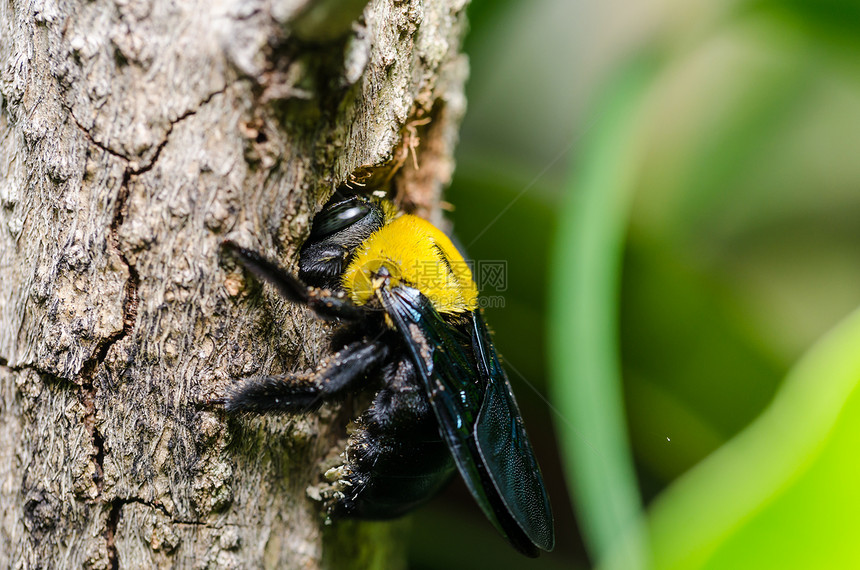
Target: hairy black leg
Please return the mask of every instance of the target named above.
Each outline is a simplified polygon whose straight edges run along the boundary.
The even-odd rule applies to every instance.
[[[391,353],[387,344],[376,341],[361,341],[348,345],[330,357],[312,376],[283,375],[279,376],[265,376],[246,379],[242,384],[231,390],[223,400],[224,408],[228,413],[244,412],[265,413],[294,413],[312,411],[318,408],[326,401],[342,397],[347,389],[356,387],[357,383],[366,381],[369,374],[382,365]]]
[[[245,268],[259,278],[274,285],[283,297],[293,302],[305,304],[320,316],[328,318],[338,318],[346,320],[360,320],[366,313],[365,309],[354,305],[348,297],[341,291],[333,291],[307,286],[294,276],[273,262],[265,258],[256,252],[242,247],[231,241],[227,240],[222,245],[224,249],[232,253]]]

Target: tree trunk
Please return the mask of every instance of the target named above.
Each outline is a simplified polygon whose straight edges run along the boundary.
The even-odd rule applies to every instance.
[[[468,65],[460,50],[466,0],[222,0],[0,1],[0,429],[0,567],[47,568],[229,567],[326,568],[398,567],[404,565],[403,524],[342,522],[326,527],[312,495],[328,457],[338,453],[355,406],[330,407],[306,417],[228,419],[205,403],[238,378],[314,367],[330,328],[302,308],[285,303],[270,289],[246,282],[234,263],[218,251],[227,236],[293,267],[313,213],[344,183],[392,189],[403,207],[434,218],[442,186],[449,181]]]

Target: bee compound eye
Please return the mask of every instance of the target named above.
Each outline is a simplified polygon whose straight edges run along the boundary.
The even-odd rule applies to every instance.
[[[365,218],[371,210],[371,206],[368,203],[357,198],[351,198],[342,202],[324,208],[314,219],[311,232],[311,238],[323,238],[340,231]]]

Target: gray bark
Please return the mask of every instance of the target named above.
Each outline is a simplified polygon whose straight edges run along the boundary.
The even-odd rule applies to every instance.
[[[319,482],[325,458],[336,454],[355,406],[325,407],[317,416],[229,420],[204,404],[240,377],[310,368],[319,360],[329,326],[251,282],[218,249],[227,236],[293,266],[313,213],[343,182],[391,186],[404,206],[434,219],[441,189],[449,181],[467,66],[460,49],[466,0],[267,0],[37,1],[0,0],[0,518],[0,567],[49,568],[225,567],[334,568],[396,567],[403,564],[402,523],[339,523],[326,527],[308,489]]]

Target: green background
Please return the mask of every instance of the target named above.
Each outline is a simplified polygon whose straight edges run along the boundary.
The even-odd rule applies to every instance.
[[[546,477],[556,518],[557,550],[534,561],[520,557],[499,538],[459,482],[413,517],[410,550],[411,568],[860,568],[860,403],[854,390],[860,374],[860,240],[860,2],[844,0],[666,1],[472,0],[467,48],[472,71],[454,181],[447,194],[456,233],[472,259],[507,262],[507,288],[482,292],[504,299],[504,307],[486,310]]]

